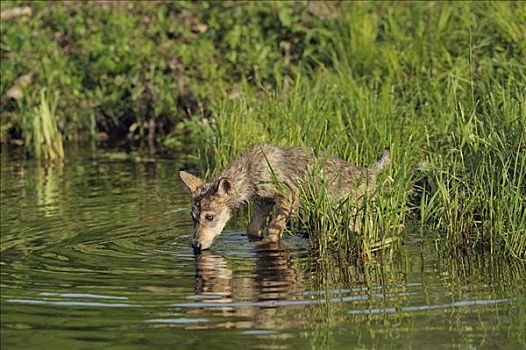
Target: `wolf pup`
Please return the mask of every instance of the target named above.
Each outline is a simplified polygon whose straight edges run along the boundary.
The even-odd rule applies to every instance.
[[[298,193],[299,187],[312,172],[314,163],[318,160],[323,173],[317,176],[323,176],[329,184],[330,199],[339,200],[349,196],[356,201],[371,191],[372,194],[376,186],[376,176],[390,164],[390,150],[384,151],[380,160],[369,167],[358,167],[335,157],[325,157],[322,153],[316,157],[312,149],[306,150],[300,147],[278,147],[270,145],[259,145],[248,150],[243,155],[233,160],[219,175],[207,182],[185,171],[180,171],[180,177],[192,195],[192,217],[195,231],[191,245],[196,253],[209,248],[220,234],[236,208],[245,203],[251,202],[254,206],[253,214],[247,229],[248,234],[261,237],[270,216],[270,221],[267,228],[268,240],[276,242],[281,238],[287,222],[293,211],[299,206]],[[356,233],[361,231],[361,220],[354,219],[349,225]],[[359,213],[355,211],[354,218]]]

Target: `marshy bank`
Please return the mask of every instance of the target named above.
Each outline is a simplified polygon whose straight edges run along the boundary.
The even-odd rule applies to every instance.
[[[526,39],[526,5],[522,3],[387,4],[365,3],[185,3],[29,3],[2,2],[2,12],[15,8],[26,9],[17,16],[2,19],[1,142],[23,145],[32,156],[62,159],[62,144],[90,140],[101,146],[103,140],[177,148],[194,143],[195,162],[203,174],[212,174],[223,168],[230,159],[256,143],[272,143],[280,145],[307,144],[360,165],[370,164],[384,147],[392,148],[393,162],[377,200],[366,200],[363,205],[375,223],[358,238],[337,224],[348,203],[336,210],[324,200],[322,191],[303,193],[307,206],[291,232],[307,231],[323,253],[336,247],[346,254],[372,257],[377,250],[389,256],[397,255],[414,227],[424,240],[434,241],[437,248],[455,254],[475,253],[480,250],[521,260],[526,259],[526,105]],[[426,191],[415,201],[412,195],[415,184],[425,182]]]

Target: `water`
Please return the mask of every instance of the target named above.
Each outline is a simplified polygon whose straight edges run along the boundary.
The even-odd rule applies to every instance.
[[[341,261],[336,255],[318,260],[304,237],[287,237],[280,246],[251,242],[243,233],[241,224],[235,223],[224,232],[211,251],[195,256],[190,247],[192,228],[189,210],[189,196],[178,179],[181,155],[174,154],[172,159],[158,157],[154,159],[84,149],[79,151],[70,150],[65,165],[46,168],[3,151],[1,161],[1,345],[2,349],[281,349],[325,348],[338,349],[402,348],[421,349],[526,349],[526,268],[517,262],[480,255],[467,258],[440,257],[430,240],[424,243],[409,234],[402,256],[395,261],[378,260],[365,266]]]

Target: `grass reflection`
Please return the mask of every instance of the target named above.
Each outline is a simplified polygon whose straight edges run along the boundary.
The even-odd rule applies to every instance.
[[[385,348],[386,344],[396,348],[519,348],[525,346],[526,312],[526,296],[525,289],[526,267],[520,263],[478,255],[460,258],[456,256],[437,256],[435,248],[428,245],[407,247],[399,260],[388,259],[363,262],[359,261],[343,261],[337,254],[329,255],[326,259],[310,260],[316,262],[308,267],[312,272],[305,289],[319,290],[312,299],[325,298],[325,303],[314,303],[307,309],[305,318],[311,320],[304,324],[304,333],[310,339],[311,348],[347,348],[341,339],[357,348]],[[352,303],[344,302],[351,295],[356,297]],[[338,296],[342,302],[333,302]]]

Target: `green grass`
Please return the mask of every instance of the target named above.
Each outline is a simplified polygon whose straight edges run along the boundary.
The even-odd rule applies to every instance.
[[[455,252],[484,247],[522,259],[526,259],[526,105],[525,47],[526,9],[523,3],[417,4],[389,4],[362,3],[353,5],[327,30],[331,37],[331,67],[304,70],[292,79],[279,81],[274,90],[258,89],[248,84],[243,85],[241,96],[233,100],[227,96],[213,105],[214,118],[202,128],[199,161],[202,169],[210,174],[222,169],[231,159],[253,144],[270,143],[281,145],[308,144],[360,165],[372,163],[385,146],[391,147],[393,158],[392,168],[384,175],[385,184],[376,200],[366,199],[365,208],[373,217],[374,226],[367,226],[363,237],[352,236],[341,224],[349,205],[343,202],[340,207],[328,203],[323,188],[307,189],[301,195],[306,203],[295,228],[300,231],[304,225],[322,250],[336,247],[366,256],[383,247],[394,253],[408,230],[402,229],[407,222],[418,222],[423,235],[434,237],[438,246]],[[428,189],[417,203],[408,202],[418,176],[425,177]]]
[[[33,145],[35,158],[47,161],[61,161],[64,157],[64,153],[62,137],[61,133],[57,129],[57,122],[55,113],[58,96],[55,96],[54,102],[50,102],[49,94],[43,89],[40,94],[40,106],[34,109],[33,113],[29,113],[26,117],[27,128],[28,132],[25,133],[26,139],[26,144]]]

